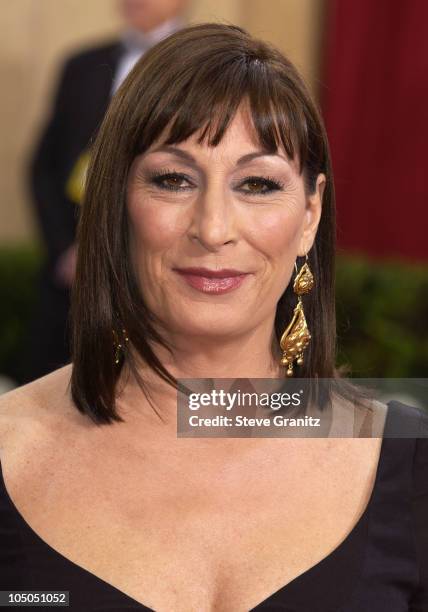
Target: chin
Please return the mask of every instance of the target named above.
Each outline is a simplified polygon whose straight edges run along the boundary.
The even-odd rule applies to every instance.
[[[198,317],[195,312],[193,317],[183,317],[170,323],[167,328],[180,334],[188,336],[202,336],[206,338],[215,338],[221,336],[231,336],[243,332],[242,325],[243,320],[247,320],[245,316],[243,319],[241,312],[234,317],[228,314],[219,317],[219,313],[213,313],[212,316],[204,316]]]

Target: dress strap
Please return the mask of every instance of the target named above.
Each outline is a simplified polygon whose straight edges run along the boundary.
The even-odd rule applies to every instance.
[[[388,438],[428,438],[428,413],[423,409],[408,405],[396,400],[393,400],[387,403],[388,408],[384,430],[383,437]]]

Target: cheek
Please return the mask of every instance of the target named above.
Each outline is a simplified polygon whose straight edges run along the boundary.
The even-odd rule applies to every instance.
[[[180,223],[180,212],[177,207],[171,206],[163,206],[158,202],[154,202],[147,198],[143,204],[139,197],[130,197],[128,204],[128,212],[134,245],[137,251],[143,251],[147,254],[163,251],[174,245],[175,242],[181,234],[183,230]]]
[[[279,207],[270,211],[266,211],[258,217],[251,230],[251,235],[253,244],[257,244],[258,249],[265,254],[266,258],[275,263],[276,260],[283,262],[292,259],[294,263],[300,237],[304,214],[304,210],[292,211],[283,207]]]
[[[178,242],[182,231],[179,221],[182,216],[170,206],[162,206],[160,202],[134,194],[128,200],[128,215],[130,230],[130,250],[134,269],[139,282],[142,294],[149,308],[155,309],[161,294],[162,281],[167,254],[173,250]]]
[[[289,283],[292,276],[299,246],[302,226],[304,215],[304,210],[278,208],[259,216],[257,224],[253,225],[252,235],[250,239],[252,245],[262,256],[264,261],[262,274],[260,278],[260,290],[267,308],[277,303]]]

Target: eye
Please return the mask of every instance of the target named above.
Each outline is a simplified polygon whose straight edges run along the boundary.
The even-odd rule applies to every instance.
[[[190,189],[193,187],[193,183],[190,180],[186,175],[180,173],[172,172],[166,171],[168,172],[162,172],[151,175],[150,181],[157,186],[162,189],[173,191],[182,191]]]
[[[283,190],[283,185],[279,181],[266,177],[250,176],[246,178],[239,184],[238,188],[241,192],[252,195],[264,195],[276,191]]]

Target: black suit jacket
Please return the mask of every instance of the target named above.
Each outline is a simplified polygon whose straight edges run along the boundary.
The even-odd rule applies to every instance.
[[[74,243],[79,207],[68,198],[66,192],[66,185],[72,170],[77,160],[93,139],[105,114],[109,102],[113,79],[119,59],[124,51],[120,42],[113,41],[107,44],[89,49],[72,56],[66,61],[61,74],[50,116],[34,153],[30,167],[30,186],[36,209],[36,213],[47,249],[48,263],[53,265],[61,253]]]

